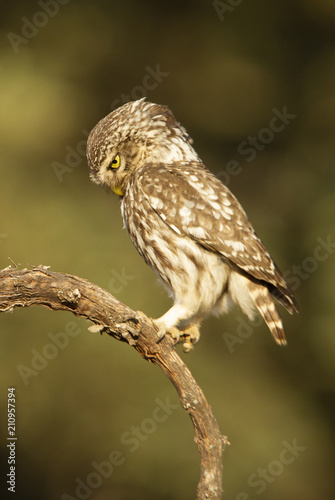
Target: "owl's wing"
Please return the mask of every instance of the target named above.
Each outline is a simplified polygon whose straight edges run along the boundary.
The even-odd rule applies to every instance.
[[[186,235],[208,250],[216,252],[232,262],[246,273],[257,279],[265,281],[279,291],[278,300],[291,312],[297,307],[293,294],[288,284],[275,264],[261,241],[256,234],[245,213],[238,201],[226,186],[200,163],[194,162],[181,163],[169,166],[163,164],[147,167],[138,178],[139,187],[153,209],[160,217],[177,234]],[[276,296],[276,291],[272,290]]]

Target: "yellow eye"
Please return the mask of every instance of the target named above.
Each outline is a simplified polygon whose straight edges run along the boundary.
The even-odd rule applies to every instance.
[[[110,163],[107,168],[110,169],[117,169],[120,165],[120,157],[118,153]]]

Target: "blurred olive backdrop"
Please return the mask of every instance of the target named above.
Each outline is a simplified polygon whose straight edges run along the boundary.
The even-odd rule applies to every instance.
[[[125,1],[121,2],[48,0],[37,2],[1,2],[0,153],[0,268],[10,265],[8,256],[20,266],[49,265],[52,270],[78,275],[102,286],[133,308],[158,318],[171,304],[155,276],[138,255],[122,226],[117,197],[90,183],[84,149],[87,134],[101,117],[122,103],[146,95],[149,101],[167,104],[194,139],[195,147],[207,166],[226,182],[244,206],[255,228],[294,289],[302,311],[292,317],[281,309],[288,337],[288,348],[277,347],[264,324],[250,325],[237,309],[225,317],[208,319],[203,325],[201,341],[189,356],[181,353],[211,403],[223,434],[227,434],[232,445],[225,449],[223,485],[226,499],[334,499],[334,358],[335,202],[334,198],[335,68],[335,4],[333,0],[249,1]],[[193,500],[199,474],[199,460],[190,419],[178,405],[178,397],[166,377],[125,344],[87,331],[88,323],[68,314],[50,311],[41,307],[0,314],[1,345],[0,400],[2,488],[8,471],[6,441],[7,387],[16,386],[17,403],[17,498],[53,500],[63,498]]]

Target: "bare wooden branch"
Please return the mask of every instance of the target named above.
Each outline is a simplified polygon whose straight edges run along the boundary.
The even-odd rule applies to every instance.
[[[0,312],[11,310],[16,307],[27,307],[35,305],[42,305],[54,310],[65,310],[87,319],[96,324],[90,330],[105,332],[119,340],[127,342],[137,350],[143,358],[159,366],[169,378],[177,390],[181,404],[191,417],[195,433],[195,439],[200,455],[200,479],[197,490],[197,500],[216,500],[221,498],[222,490],[222,469],[221,460],[223,447],[227,440],[221,435],[211,408],[208,404],[203,393],[185,364],[175,350],[172,338],[167,334],[158,344],[155,329],[150,319],[132,310],[101,288],[81,278],[71,275],[49,271],[47,267],[41,266],[29,270],[25,269],[21,270],[8,268],[0,272]]]

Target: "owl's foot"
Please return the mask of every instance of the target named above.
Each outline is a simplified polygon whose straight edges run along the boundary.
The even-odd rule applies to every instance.
[[[166,333],[170,333],[173,338],[176,339],[176,344],[179,340],[180,331],[177,328],[173,327],[167,331],[165,327],[164,326],[160,324],[158,320],[154,320],[141,311],[137,311],[137,313],[144,321],[152,326],[156,331],[157,336],[158,338],[158,342],[163,339]]]
[[[175,341],[175,344],[183,343],[183,349],[186,353],[191,351],[196,343],[199,341],[200,336],[199,325],[197,324],[192,324],[187,327],[183,329],[178,329],[180,328],[174,326],[167,328],[164,323],[160,322],[160,318],[155,320],[146,316],[142,311],[137,311],[137,314],[146,322],[152,325],[157,331],[158,343],[167,333],[170,334]]]
[[[167,329],[163,326],[156,320],[152,320],[157,329],[158,327],[158,331],[157,333],[158,337],[158,341],[160,341],[167,333],[170,334],[175,341],[175,344],[179,343],[180,339],[180,334],[181,334],[180,330],[176,327],[171,327]]]
[[[175,344],[182,343],[183,345],[183,351],[186,353],[190,352],[193,348],[195,344],[199,341],[200,337],[200,333],[198,324],[193,324],[183,329],[176,327],[171,327],[167,330],[161,329],[160,331],[162,336],[161,338],[166,334],[164,333],[169,333],[175,341]],[[159,322],[157,325],[157,320],[153,322],[159,327]]]
[[[196,343],[198,342],[200,338],[200,334],[199,327],[197,324],[192,324],[184,329],[179,331],[180,335],[180,342],[183,342],[183,349],[186,353],[191,351]]]
[[[166,333],[169,333],[175,341],[175,344],[183,343],[183,349],[185,353],[189,352],[193,349],[194,345],[198,342],[200,337],[200,333],[198,324],[193,324],[183,329],[176,327],[171,327],[167,329],[160,325],[159,320],[154,320],[153,322],[159,330],[158,331],[159,340],[164,337]]]

